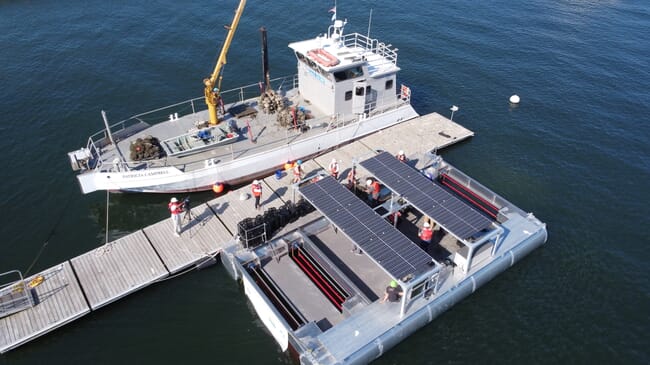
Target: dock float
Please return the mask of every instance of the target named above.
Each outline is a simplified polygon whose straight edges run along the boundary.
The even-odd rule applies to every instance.
[[[26,283],[39,276],[45,278],[41,284],[30,290],[34,301],[34,306],[4,317],[0,318],[0,353],[4,353],[28,342],[132,293],[173,275],[199,266],[215,258],[234,238],[238,231],[238,224],[241,220],[258,215],[251,199],[241,200],[242,194],[250,194],[250,186],[246,186],[194,207],[183,219],[183,230],[180,237],[174,237],[171,219],[166,219],[99,247],[25,279]],[[338,159],[340,166],[339,180],[343,180],[357,157],[371,155],[380,151],[388,151],[395,154],[402,149],[414,162],[416,167],[423,167],[425,160],[414,158],[424,156],[426,152],[443,148],[474,136],[473,132],[436,113],[431,113],[399,124],[340,147],[303,164],[306,178],[326,169],[332,159]],[[281,177],[271,176],[263,179],[264,189],[261,202],[264,210],[297,200],[291,182],[293,177],[291,171],[286,171]],[[357,176],[363,177],[363,168]]]

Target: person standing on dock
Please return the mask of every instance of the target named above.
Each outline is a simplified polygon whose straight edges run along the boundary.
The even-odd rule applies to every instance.
[[[172,197],[169,204],[168,203],[168,208],[171,214],[171,218],[173,223],[174,233],[175,237],[180,237],[181,229],[182,231],[181,222],[181,214],[183,211],[182,203],[179,202],[176,197]]]
[[[400,150],[396,156],[397,159],[402,162],[408,162],[408,160],[403,150]]]
[[[427,252],[433,236],[433,231],[429,222],[425,222],[422,229],[419,233],[420,243],[420,247],[426,252]]]
[[[355,188],[356,182],[356,166],[355,168],[354,164],[348,173],[347,178],[347,187],[351,190],[353,190]]]
[[[293,168],[293,175],[294,177],[292,182],[295,183],[301,182],[303,173],[304,172],[301,166],[302,165],[302,161],[298,159]]]
[[[328,166],[331,175],[334,179],[338,181],[339,169],[339,165],[336,159],[334,158],[329,165],[329,168]]]
[[[260,201],[262,193],[262,186],[260,181],[255,179],[252,183],[252,193],[255,199],[255,209],[260,211],[261,207]]]
[[[397,302],[399,301],[401,296],[403,296],[403,292],[401,288],[395,280],[391,280],[390,284],[389,285],[386,289],[384,296],[379,303],[383,303],[387,301],[392,302]]]

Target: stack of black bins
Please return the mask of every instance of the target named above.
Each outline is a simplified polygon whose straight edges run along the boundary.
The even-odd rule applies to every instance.
[[[343,313],[343,304],[350,295],[317,260],[315,260],[301,245],[293,245],[290,249],[289,255],[296,264],[310,279],[318,288],[321,292],[339,312]]]
[[[252,264],[247,267],[247,271],[251,276],[258,286],[265,294],[273,304],[293,330],[296,330],[308,322],[278,287],[268,274],[261,266]]]
[[[288,201],[283,205],[277,208],[273,207],[268,209],[263,215],[258,215],[254,218],[246,218],[238,223],[238,234],[245,248],[254,248],[262,244],[276,232],[286,225],[295,221],[299,218],[315,210],[312,205],[303,199],[301,199],[296,203]]]

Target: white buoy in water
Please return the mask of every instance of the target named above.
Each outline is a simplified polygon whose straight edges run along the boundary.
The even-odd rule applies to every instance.
[[[516,94],[515,94],[511,96],[509,100],[511,102],[509,103],[518,104],[520,101],[520,97]]]

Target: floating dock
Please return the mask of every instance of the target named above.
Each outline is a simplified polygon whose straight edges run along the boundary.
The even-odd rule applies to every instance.
[[[99,247],[25,279],[27,283],[40,275],[46,280],[30,291],[36,305],[0,319],[0,353],[4,353],[136,291],[180,272],[200,266],[214,259],[220,252],[236,236],[238,223],[243,219],[261,214],[254,207],[252,199],[240,200],[241,193],[250,194],[250,186],[246,186],[190,209],[190,214],[183,218],[183,229],[181,237],[174,237],[171,219],[166,219]],[[329,152],[303,164],[307,177],[326,169],[333,158],[339,161],[340,169],[339,181],[344,179],[356,158],[372,155],[378,151],[388,151],[394,154],[402,149],[417,167],[423,167],[427,161],[419,160],[428,151],[440,149],[473,136],[473,132],[436,113],[432,113],[401,123]],[[289,201],[297,201],[291,182],[292,177],[290,172],[279,178],[272,176],[263,179],[264,187],[262,198],[263,209],[280,206]],[[357,177],[364,177],[366,172],[359,168]]]

